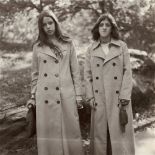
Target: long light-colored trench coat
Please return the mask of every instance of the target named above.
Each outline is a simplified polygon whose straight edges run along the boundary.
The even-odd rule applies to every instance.
[[[117,40],[112,39],[109,45],[109,52],[105,57],[105,55],[99,41],[94,42],[88,49],[86,55],[85,68],[86,94],[87,99],[94,97],[95,99],[96,110],[94,112],[94,120],[91,120],[94,125],[91,129],[94,133],[94,142],[92,147],[94,147],[94,151],[93,155],[106,155],[107,147],[107,128],[109,129],[110,139],[111,139],[112,155],[135,155],[134,142],[133,130],[132,121],[133,119],[132,114],[131,101],[126,108],[128,116],[128,123],[126,126],[126,132],[124,133],[121,132],[119,121],[119,109],[118,105],[119,103],[119,99],[123,99],[130,100],[132,88],[132,74],[131,70],[128,50],[126,45],[123,41]]]
[[[63,43],[60,48],[63,54],[63,58],[59,59],[55,56],[53,51],[47,46],[39,46],[38,43],[35,44],[33,50],[32,73],[32,89],[31,93],[35,93],[36,97],[36,110],[37,132],[37,137],[38,155],[83,155],[81,136],[79,125],[79,120],[76,103],[76,96],[81,95],[80,76],[79,69],[75,51],[74,50],[73,44],[70,42],[65,44]]]

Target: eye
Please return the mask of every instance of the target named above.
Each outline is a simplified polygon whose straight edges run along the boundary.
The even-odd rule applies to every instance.
[[[43,24],[42,23],[43,27],[47,25],[44,23]]]
[[[50,25],[55,24],[51,21],[47,23]]]
[[[111,27],[111,24],[110,23],[106,23],[106,27]]]
[[[99,27],[101,27],[105,24],[102,23],[100,23]]]

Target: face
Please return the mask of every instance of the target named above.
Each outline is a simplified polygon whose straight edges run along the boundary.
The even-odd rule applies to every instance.
[[[106,19],[102,21],[101,22],[99,26],[99,31],[100,37],[101,37],[105,38],[110,37],[112,27],[111,24],[108,19]]]
[[[49,36],[53,36],[55,33],[55,25],[54,20],[50,17],[44,17],[43,20],[43,28],[45,33]]]

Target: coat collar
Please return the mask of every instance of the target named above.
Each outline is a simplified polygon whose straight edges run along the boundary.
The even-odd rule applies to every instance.
[[[40,52],[48,55],[58,60],[60,58],[56,57],[56,55],[54,54],[54,50],[49,47],[50,46],[44,45],[40,47]],[[59,46],[59,49],[62,51],[63,55],[66,55],[68,50],[68,44],[64,44],[61,46]]]
[[[99,57],[105,60],[106,58],[106,56],[102,49],[102,46],[101,48],[100,43],[95,43],[95,47],[93,47],[92,56]]]
[[[99,57],[105,60],[104,63],[104,64],[115,57],[116,57],[121,54],[122,51],[120,50],[121,42],[121,41],[113,39],[111,39],[111,41],[109,45],[109,50],[110,50],[108,54],[106,56],[104,53],[102,49],[101,44],[99,40],[94,42],[92,48],[93,49],[92,54],[94,56]]]
[[[48,55],[56,59],[58,59],[54,53],[53,48],[52,50],[49,46],[43,45],[45,46],[41,47],[40,52]]]
[[[121,46],[120,40],[117,40],[112,38],[109,44],[111,45],[109,46],[113,45],[117,46]],[[97,42],[96,40],[93,44],[93,50],[99,46],[100,46],[101,43],[99,39]]]

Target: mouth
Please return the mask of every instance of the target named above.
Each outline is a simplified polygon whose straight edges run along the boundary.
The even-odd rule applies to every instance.
[[[47,33],[53,33],[53,31],[52,30],[48,30]]]
[[[108,31],[105,30],[101,32],[105,33]]]

